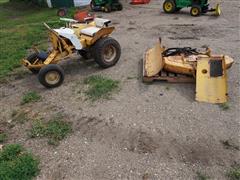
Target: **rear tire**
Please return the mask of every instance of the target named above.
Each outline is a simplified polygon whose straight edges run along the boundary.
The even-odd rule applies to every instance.
[[[191,16],[192,16],[196,17],[201,15],[202,11],[201,7],[198,5],[193,5],[190,11]]]
[[[165,2],[163,4],[163,9],[165,13],[174,13],[176,9],[176,5],[174,1],[175,0],[165,0]]]
[[[59,17],[63,17],[67,15],[67,9],[65,8],[60,8],[57,12],[57,14]]]
[[[47,88],[54,88],[59,86],[63,83],[64,79],[64,72],[62,68],[58,65],[54,64],[50,64],[41,68],[38,75],[38,79],[41,84]]]
[[[119,43],[114,39],[110,37],[104,37],[106,38],[99,39],[95,44],[93,47],[93,56],[96,62],[99,66],[103,68],[107,68],[113,66],[119,61],[121,54],[121,48]]]
[[[117,10],[120,11],[123,9],[123,6],[120,2],[117,6]]]

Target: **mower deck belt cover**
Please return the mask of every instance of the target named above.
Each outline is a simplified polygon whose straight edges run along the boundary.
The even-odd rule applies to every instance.
[[[215,59],[207,58],[201,58],[197,63],[196,87],[196,100],[201,102],[218,103],[223,103],[227,102],[227,97],[228,99],[227,92],[227,75],[225,62],[225,58],[220,57],[218,58],[213,58]]]

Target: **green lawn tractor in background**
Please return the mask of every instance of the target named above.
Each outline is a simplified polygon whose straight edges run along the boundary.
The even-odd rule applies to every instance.
[[[122,4],[118,1],[120,0],[92,0],[90,5],[92,10],[95,11],[102,11],[106,12],[117,11],[121,11],[123,8]]]
[[[165,0],[165,1],[163,4],[163,10],[167,13],[174,13],[179,11],[183,8],[187,7],[191,7],[190,14],[193,16],[199,16],[202,14],[209,12],[214,12],[215,15],[218,16],[222,13],[221,12],[219,4],[217,4],[215,8],[209,8],[209,5],[208,0]]]

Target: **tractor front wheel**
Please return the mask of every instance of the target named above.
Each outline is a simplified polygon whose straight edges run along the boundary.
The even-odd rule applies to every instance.
[[[165,13],[174,13],[176,9],[176,5],[174,1],[175,0],[165,0],[165,2],[163,4],[163,9]]]
[[[195,16],[193,17],[200,16],[202,12],[201,10],[201,7],[197,5],[193,5],[190,11],[191,16]]]
[[[104,6],[104,12],[109,13],[112,11],[111,5],[108,4]]]
[[[62,68],[58,65],[54,64],[50,64],[41,68],[39,72],[38,77],[40,83],[47,88],[52,88],[60,86],[63,83],[64,79],[64,72]]]
[[[114,39],[110,37],[104,37],[106,38],[99,39],[96,43],[93,48],[94,53],[93,54],[95,60],[97,64],[103,68],[107,68],[113,66],[117,63],[120,58],[121,54],[121,48],[119,43]]]

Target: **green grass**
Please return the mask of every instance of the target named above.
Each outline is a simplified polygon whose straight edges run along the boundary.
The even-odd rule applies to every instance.
[[[12,144],[5,146],[1,152],[0,150],[0,179],[5,180],[29,180],[38,175],[39,171],[39,160],[32,154],[26,151],[21,145],[15,144]]]
[[[7,134],[3,132],[0,132],[0,143],[2,143],[6,142],[7,138]]]
[[[21,103],[22,105],[25,104],[33,102],[36,102],[40,100],[41,98],[41,97],[37,92],[33,91],[31,91],[27,92],[27,93],[23,95]]]
[[[88,90],[87,88],[86,94],[90,99],[94,101],[99,99],[102,98],[108,99],[111,95],[113,91],[118,89],[119,87],[119,81],[114,80],[107,78],[104,77],[99,75],[93,75],[95,76],[91,76],[85,79],[84,83],[88,85]]]
[[[219,106],[222,110],[226,110],[230,109],[230,107],[228,103],[222,103],[224,104],[219,104]]]
[[[228,171],[226,175],[227,175],[227,177],[231,180],[240,180],[240,164],[237,164],[235,165]]]
[[[48,143],[51,145],[58,145],[61,140],[65,138],[68,134],[72,132],[72,128],[70,123],[65,121],[60,118],[60,119],[55,118],[47,122],[44,122],[41,120],[36,121],[32,126],[32,128],[29,132],[29,136],[32,138],[38,138],[36,137],[44,138],[44,137],[48,138]]]
[[[197,180],[206,180],[210,179],[210,178],[201,172],[198,171],[196,174],[197,174]]]
[[[46,29],[43,25],[43,21],[54,27],[58,27],[64,23],[59,22],[59,17],[56,16],[56,9],[32,7],[26,3],[18,2],[8,2],[1,0],[0,3],[0,20],[1,24],[0,31],[0,45],[1,49],[0,56],[0,79],[5,77],[12,71],[21,65],[19,61],[27,55],[29,49],[34,45],[35,45],[41,49],[47,49],[48,45],[48,34]]]

